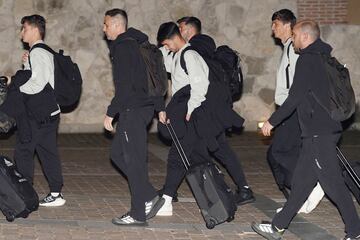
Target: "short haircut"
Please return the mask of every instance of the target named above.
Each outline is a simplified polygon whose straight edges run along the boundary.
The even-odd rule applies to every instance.
[[[181,35],[178,27],[176,23],[174,22],[167,22],[160,25],[157,35],[157,39],[158,43],[162,43],[164,41],[168,39],[170,39],[177,35],[181,37]]]
[[[278,11],[274,13],[273,13],[272,17],[272,21],[277,20],[278,20],[285,24],[289,22],[292,29],[296,23],[296,18],[294,14],[291,10],[287,9],[282,9]]]
[[[177,20],[177,22],[178,24],[185,23],[185,25],[190,25],[196,29],[197,33],[201,33],[202,28],[201,23],[201,21],[197,18],[193,16],[185,16],[187,17],[183,17]]]
[[[26,23],[32,26],[37,28],[38,29],[42,40],[44,40],[45,36],[46,28],[46,22],[45,18],[39,15],[35,14],[35,15],[24,16],[21,20],[21,22],[22,26],[25,22]]]
[[[312,38],[314,40],[318,39],[320,36],[320,30],[319,26],[315,21],[311,20],[301,20],[303,21],[299,21],[295,26],[296,28],[300,28],[302,33],[303,32],[308,33]]]
[[[105,16],[109,16],[113,18],[119,18],[123,23],[126,30],[127,30],[128,24],[128,17],[126,11],[122,9],[116,8],[106,11]]]

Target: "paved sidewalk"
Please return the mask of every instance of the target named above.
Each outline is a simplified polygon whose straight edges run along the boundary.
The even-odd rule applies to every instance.
[[[235,135],[228,139],[241,160],[249,183],[257,195],[257,202],[239,207],[234,221],[220,225],[211,230],[206,229],[202,218],[186,182],[181,185],[179,191],[180,202],[174,204],[174,215],[170,217],[157,217],[149,221],[149,228],[120,227],[111,224],[111,219],[126,212],[130,204],[129,190],[126,180],[118,173],[109,160],[109,147],[111,140],[103,135],[99,134],[71,134],[59,136],[60,155],[62,159],[65,184],[63,192],[67,202],[64,207],[54,208],[41,208],[26,219],[17,219],[12,223],[7,223],[5,219],[0,213],[0,239],[12,240],[53,239],[59,240],[82,239],[106,240],[135,239],[178,239],[198,240],[203,239],[228,239],[261,240],[261,238],[251,230],[250,225],[252,221],[269,220],[274,213],[274,209],[282,205],[285,200],[276,187],[265,158],[269,140],[256,133],[244,133],[240,135]],[[325,198],[313,213],[307,215],[303,214],[297,216],[284,236],[286,240],[304,239],[313,240],[341,239],[344,235],[344,226],[336,208]],[[157,135],[149,135],[149,159],[150,179],[156,188],[161,188],[166,174],[166,158],[168,147],[158,140]],[[360,132],[351,132],[345,134],[342,148],[348,157],[355,160],[360,154]],[[41,197],[46,195],[48,191],[47,185],[37,160],[35,172],[35,188]],[[1,154],[12,156],[14,137],[4,138],[0,142]],[[228,183],[234,188],[231,180],[227,177]],[[360,212],[359,204],[357,207]]]

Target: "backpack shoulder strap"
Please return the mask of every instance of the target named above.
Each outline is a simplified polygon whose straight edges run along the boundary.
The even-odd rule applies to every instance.
[[[30,50],[30,53],[33,49],[37,48],[41,48],[46,50],[54,55],[57,53],[51,48],[47,45],[43,43],[38,43],[33,46],[32,47]]]
[[[289,55],[290,49],[292,46],[292,41],[290,41],[289,45],[287,47],[287,53],[288,63],[285,69],[286,75],[286,89],[289,89],[290,87],[290,78],[289,73],[290,61],[290,57]]]
[[[291,45],[292,47],[292,42],[291,40],[287,48],[287,56],[290,63],[290,56],[289,55]]]
[[[193,50],[195,49],[190,46],[189,46],[184,49],[183,50],[180,55],[180,64],[182,68],[188,76],[188,73],[185,60],[184,57],[185,52],[188,50]]]

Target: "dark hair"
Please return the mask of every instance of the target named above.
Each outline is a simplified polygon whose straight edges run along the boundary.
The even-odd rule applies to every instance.
[[[106,11],[105,16],[115,17],[116,16],[120,15],[124,20],[125,25],[125,29],[127,29],[128,25],[128,17],[126,11],[122,9],[116,8]]]
[[[167,22],[160,25],[157,35],[157,39],[158,43],[162,43],[164,41],[168,39],[170,39],[176,35],[181,36],[179,29],[176,23],[174,22]]]
[[[197,18],[193,16],[185,16],[187,17],[183,17],[177,20],[177,22],[178,24],[185,23],[185,25],[190,25],[196,29],[197,33],[201,33],[202,28],[201,25],[201,21]]]
[[[296,18],[294,14],[291,10],[287,9],[282,9],[276,12],[272,15],[272,21],[277,20],[278,20],[284,23],[290,23],[291,28],[293,28],[296,23]]]
[[[22,26],[25,22],[26,23],[37,28],[38,28],[40,35],[43,41],[45,37],[46,27],[46,22],[45,18],[39,15],[35,14],[36,15],[24,16],[21,20],[21,22]]]

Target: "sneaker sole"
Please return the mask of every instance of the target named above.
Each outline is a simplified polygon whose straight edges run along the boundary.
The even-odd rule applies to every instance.
[[[59,203],[51,202],[53,203],[39,203],[39,206],[46,207],[57,207],[64,206],[66,202],[66,200],[64,200]]]
[[[165,199],[164,198],[160,198],[155,204],[153,208],[151,209],[149,213],[146,217],[146,220],[148,220],[156,216],[156,215],[160,209],[164,204],[165,203]]]
[[[125,227],[144,227],[148,226],[148,223],[147,222],[141,223],[120,223],[113,219],[112,218],[112,223],[115,225]]]
[[[248,200],[238,203],[237,202],[237,206],[245,205],[246,204],[253,203],[257,200],[254,198]]]
[[[155,215],[158,216],[172,216],[173,214],[173,212],[171,211],[166,211],[160,212],[160,211]]]
[[[259,229],[253,224],[252,223],[251,227],[254,231],[260,235],[268,240],[280,240],[283,238],[281,237],[275,237],[265,232],[264,232]]]

